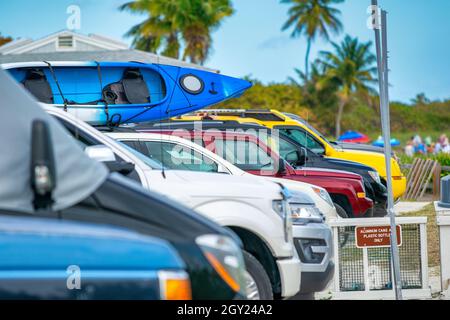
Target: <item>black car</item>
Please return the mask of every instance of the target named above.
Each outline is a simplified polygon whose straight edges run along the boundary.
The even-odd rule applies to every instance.
[[[199,245],[199,238],[213,236],[223,238],[233,238],[237,243],[241,241],[230,232],[191,210],[175,203],[162,195],[152,193],[142,188],[136,183],[113,173],[94,193],[84,200],[70,208],[64,210],[58,214],[63,219],[102,223],[123,227],[140,233],[157,237],[169,241],[177,251],[186,264],[188,273],[191,280],[193,299],[232,299],[245,298],[239,293],[233,291],[212,266],[205,256],[206,251],[211,253],[218,248],[204,248]]]
[[[296,141],[280,131],[275,132],[269,128],[254,124],[242,124],[235,121],[230,121],[204,120],[200,122],[176,121],[177,120],[153,123],[143,123],[131,126],[124,127],[124,130],[131,128],[136,131],[153,129],[157,130],[164,129],[186,129],[191,130],[196,129],[200,129],[200,124],[202,130],[214,129],[223,131],[232,130],[255,131],[261,138],[263,135],[270,136],[277,133],[279,137],[279,154],[294,167],[308,167],[321,168],[353,172],[362,176],[367,196],[374,201],[374,205],[373,216],[382,217],[387,214],[386,208],[387,202],[387,190],[385,186],[382,182],[376,170],[368,166],[355,162],[324,157],[301,145]]]

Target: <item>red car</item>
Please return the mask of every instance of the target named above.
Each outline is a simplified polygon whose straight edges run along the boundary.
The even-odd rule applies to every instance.
[[[256,175],[271,176],[304,182],[323,187],[328,191],[336,206],[339,215],[354,218],[370,216],[373,209],[373,201],[366,197],[362,176],[350,172],[306,167],[295,169],[281,158],[254,134],[240,132],[211,130],[201,131],[173,130],[142,130],[142,132],[157,132],[176,135],[199,144],[237,166],[243,170]]]

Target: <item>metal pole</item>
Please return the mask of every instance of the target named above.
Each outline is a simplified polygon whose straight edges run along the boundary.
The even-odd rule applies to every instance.
[[[387,177],[388,203],[388,212],[390,216],[391,234],[391,253],[394,272],[394,287],[397,300],[402,300],[402,283],[401,278],[399,252],[397,242],[397,237],[395,217],[392,182],[391,161],[391,155],[390,116],[389,92],[388,61],[387,32],[387,12],[382,9],[381,14],[382,38],[383,76],[384,94],[383,103],[385,111],[382,115],[382,121],[384,125],[383,135],[384,137],[386,169]]]
[[[391,166],[390,122],[389,107],[389,93],[388,70],[387,30],[387,26],[386,11],[382,10],[381,19],[381,23],[382,35],[380,40],[378,1],[372,0],[372,6],[376,7],[375,12],[374,30],[377,60],[379,88],[380,94],[380,104],[381,122],[384,141],[384,147],[386,170],[386,175],[388,195],[388,213],[390,217],[391,235],[391,252],[393,272],[393,287],[395,291],[396,300],[402,300],[402,288],[399,255],[397,243],[397,238],[394,207]]]

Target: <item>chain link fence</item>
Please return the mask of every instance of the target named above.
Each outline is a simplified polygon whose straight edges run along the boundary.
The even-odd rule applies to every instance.
[[[393,297],[393,274],[390,251],[390,247],[365,247],[361,248],[357,247],[355,229],[359,227],[389,226],[389,221],[386,217],[378,219],[342,219],[331,221],[334,234],[335,260],[336,265],[335,282],[333,297],[338,298],[369,299],[388,299]],[[402,287],[406,298],[408,294],[413,298],[426,298],[432,295],[428,285],[427,247],[426,228],[426,218],[422,217],[396,218],[397,224],[401,225],[401,234],[402,242],[399,249]]]

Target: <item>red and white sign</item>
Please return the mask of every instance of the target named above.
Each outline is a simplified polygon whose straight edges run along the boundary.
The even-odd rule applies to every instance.
[[[367,227],[356,227],[355,230],[356,245],[358,248],[375,247],[390,247],[390,234],[391,230],[390,226],[371,226]],[[397,242],[398,246],[402,246],[402,237],[401,226],[397,225]]]

